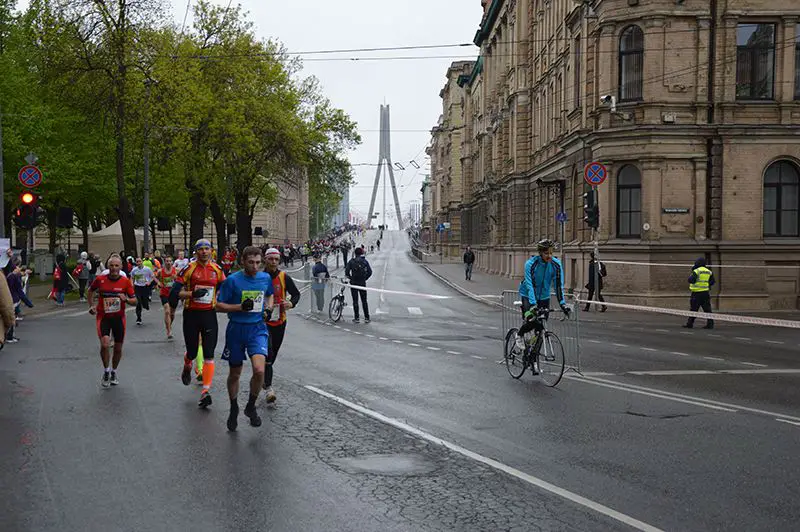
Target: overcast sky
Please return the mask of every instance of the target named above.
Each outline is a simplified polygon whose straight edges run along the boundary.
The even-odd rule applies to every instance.
[[[438,94],[444,84],[446,71],[451,61],[475,58],[478,52],[477,46],[381,52],[360,52],[305,56],[303,75],[314,75],[320,80],[323,91],[336,107],[342,108],[358,123],[363,145],[349,156],[358,176],[351,188],[351,210],[359,212],[366,218],[378,159],[379,127],[379,106],[384,103],[391,104],[392,146],[392,161],[402,164],[408,170],[395,172],[402,215],[407,214],[409,201],[421,198],[419,188],[429,168],[424,149],[430,141],[430,129],[435,125],[442,110]],[[238,2],[249,15],[258,37],[280,39],[291,52],[346,49],[471,43],[482,14],[479,0],[239,0],[232,0],[234,7]],[[166,0],[173,5],[173,17],[181,24],[189,0]],[[382,194],[379,190],[375,210],[382,212]],[[387,57],[424,57],[420,59],[387,60]],[[407,163],[414,159],[423,169],[417,170]],[[211,0],[226,7],[229,0]],[[17,7],[24,8],[28,2],[20,0]],[[392,202],[390,190],[386,200]],[[187,24],[191,25],[191,10]],[[392,227],[394,220],[386,220]]]

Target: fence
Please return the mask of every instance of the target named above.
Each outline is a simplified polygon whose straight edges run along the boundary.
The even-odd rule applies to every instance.
[[[562,321],[561,311],[552,312],[547,324],[548,329],[556,334],[563,345],[565,353],[566,371],[572,370],[580,374],[581,370],[580,310],[580,306],[576,301],[567,299],[568,304],[573,308],[570,317]],[[518,291],[507,290],[502,292],[501,298],[502,312],[502,339],[504,343],[506,333],[511,328],[518,327],[522,324],[521,301]],[[559,304],[554,301],[550,308],[559,309]]]

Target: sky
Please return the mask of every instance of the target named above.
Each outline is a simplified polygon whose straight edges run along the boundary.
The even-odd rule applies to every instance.
[[[478,47],[469,46],[398,51],[305,55],[302,76],[314,76],[320,80],[322,90],[335,106],[342,109],[357,123],[364,143],[349,156],[356,172],[356,179],[350,190],[351,210],[367,216],[378,156],[380,104],[391,104],[392,160],[404,166],[406,171],[394,171],[403,216],[412,200],[421,200],[420,186],[430,166],[424,149],[430,143],[430,131],[443,111],[439,92],[444,85],[447,68],[452,61],[477,58]],[[232,0],[234,6],[239,3],[248,16],[258,37],[275,39],[284,43],[290,52],[471,43],[483,15],[479,0],[237,0]],[[195,0],[165,0],[172,5],[174,19],[181,25],[188,4],[195,5]],[[382,189],[377,195],[375,211],[382,212]],[[388,212],[393,213],[390,189],[387,194]],[[423,57],[422,59],[388,60],[387,57]],[[413,159],[423,168],[419,171],[408,163]],[[211,0],[215,4],[227,6],[229,0]],[[393,215],[386,223],[396,227]],[[21,0],[17,7],[24,8],[28,1]]]

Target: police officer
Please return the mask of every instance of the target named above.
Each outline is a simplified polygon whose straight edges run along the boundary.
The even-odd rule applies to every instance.
[[[691,294],[690,303],[690,310],[696,313],[701,307],[706,314],[712,314],[710,294],[710,289],[715,283],[713,272],[706,267],[706,262],[705,258],[698,258],[695,263],[691,274],[689,280]],[[689,317],[687,323],[683,326],[686,328],[693,328],[695,317]],[[706,319],[706,324],[705,329],[713,329],[714,325],[713,319]]]

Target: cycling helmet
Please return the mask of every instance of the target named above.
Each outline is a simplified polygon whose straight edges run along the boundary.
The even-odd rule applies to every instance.
[[[544,240],[540,240],[537,244],[537,250],[541,252],[546,250],[555,248],[555,243],[552,241],[548,239],[542,239]]]

